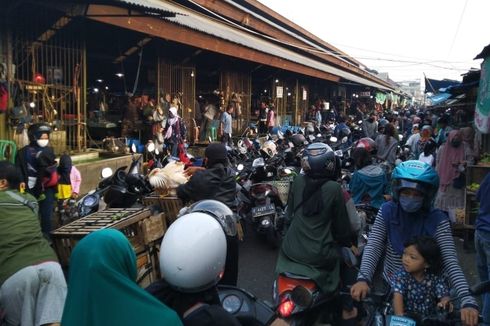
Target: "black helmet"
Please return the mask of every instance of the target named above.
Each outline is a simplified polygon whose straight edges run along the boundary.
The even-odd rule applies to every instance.
[[[296,134],[291,137],[291,141],[295,147],[300,147],[305,145],[306,139],[304,135],[302,134]]]
[[[336,175],[338,160],[337,160],[333,151],[327,144],[321,143],[313,143],[306,148],[302,161],[302,167],[306,174],[307,175],[313,178],[318,178],[327,177],[334,178]]]
[[[28,129],[28,133],[29,141],[33,142],[39,139],[42,135],[43,134],[50,134],[52,130],[50,126],[44,123],[38,123],[31,125]]]

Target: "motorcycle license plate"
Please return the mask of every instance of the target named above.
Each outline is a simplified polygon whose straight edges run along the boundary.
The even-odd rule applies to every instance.
[[[252,208],[252,217],[256,217],[273,214],[275,213],[275,205],[273,204],[268,204],[266,205],[255,207]]]

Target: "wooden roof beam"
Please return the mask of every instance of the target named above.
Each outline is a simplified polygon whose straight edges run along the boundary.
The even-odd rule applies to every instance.
[[[149,17],[108,17],[103,15],[107,13],[115,13],[121,8],[101,5],[91,5],[89,10],[98,16],[91,16],[90,19],[109,24],[151,35],[165,39],[233,57],[259,63],[278,68],[322,79],[338,82],[341,77],[309,67],[268,54],[261,52],[224,40],[170,22]]]

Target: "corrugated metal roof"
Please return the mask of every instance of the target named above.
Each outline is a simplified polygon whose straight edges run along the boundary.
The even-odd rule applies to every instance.
[[[177,12],[169,10],[168,10],[167,6],[164,6],[162,1],[141,0],[118,0],[118,1],[126,3],[132,5],[136,7],[148,9],[153,10],[157,10],[161,12],[176,14],[177,14]]]
[[[176,24],[214,36],[255,50],[269,54],[306,66],[335,75],[348,80],[364,85],[386,90],[391,90],[383,85],[312,59],[262,39],[253,35],[246,31],[241,30],[214,19],[191,10],[171,3],[158,0],[119,0],[123,2],[149,8],[155,8],[163,11],[175,13],[176,17],[167,17],[161,18]]]

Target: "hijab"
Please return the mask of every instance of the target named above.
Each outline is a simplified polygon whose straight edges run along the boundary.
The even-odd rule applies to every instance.
[[[381,208],[381,213],[387,227],[388,237],[393,249],[397,254],[402,255],[406,243],[415,237],[422,236],[428,236],[433,237],[437,230],[438,225],[449,217],[444,212],[438,209],[432,209],[429,211],[424,211],[424,210],[413,213],[405,212],[398,203],[391,201],[384,204]]]
[[[136,261],[136,255],[130,243],[122,233],[113,229],[105,229],[91,233],[80,241],[74,249],[71,256],[69,276],[68,292],[63,313],[62,326],[84,326],[115,325],[119,326],[134,325],[148,326],[161,325],[182,325],[176,313],[138,286],[135,280],[137,276]]]
[[[322,211],[323,207],[322,191],[321,188],[324,184],[330,180],[329,178],[313,178],[306,176],[304,178],[305,182],[305,186],[303,190],[303,195],[302,199],[303,205],[303,212],[305,216],[312,216],[318,214]]]
[[[59,183],[62,184],[71,184],[70,176],[72,167],[72,161],[70,156],[66,154],[63,154],[60,158],[58,169],[58,173],[60,177],[59,179]]]
[[[441,189],[445,190],[453,181],[456,178],[460,175],[460,173],[457,168],[454,164],[458,164],[464,160],[464,147],[462,143],[457,147],[452,146],[451,144],[454,138],[459,134],[459,130],[452,130],[449,134],[446,143],[442,145],[439,155],[441,158],[437,167],[437,171],[439,175],[440,179],[440,185]]]
[[[177,109],[175,106],[171,106],[169,110],[169,118],[167,121],[168,127],[165,135],[165,139],[170,139],[173,133],[174,124],[175,125],[179,118],[178,114]]]

